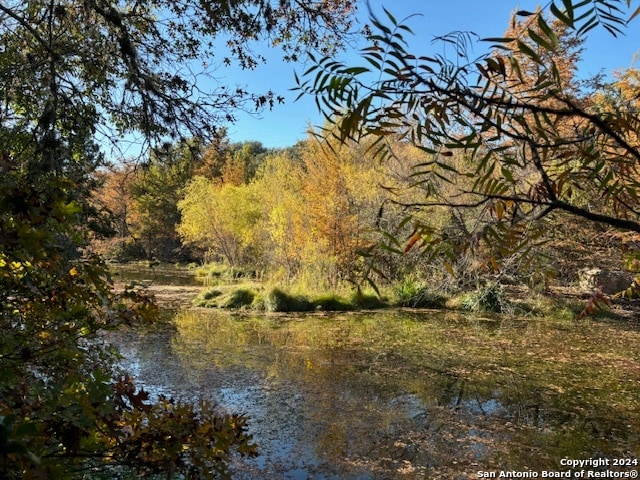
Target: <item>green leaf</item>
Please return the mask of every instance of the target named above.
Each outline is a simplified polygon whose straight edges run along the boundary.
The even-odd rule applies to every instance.
[[[528,45],[518,39],[517,44],[518,50],[527,56],[540,65],[544,65],[544,63],[541,59],[539,55]]]
[[[388,9],[383,6],[383,9],[385,13],[393,25],[396,26],[398,23],[394,16],[391,13]]]
[[[495,43],[512,43],[515,39],[516,38],[508,37],[485,37],[487,38],[482,38],[481,41]]]
[[[559,9],[556,7],[555,3],[552,3],[550,7],[551,12],[556,18],[569,27],[572,28],[574,27],[574,23],[571,17],[567,15]]]
[[[547,23],[542,16],[538,16],[538,25],[541,31],[544,33],[552,47],[550,50],[554,51],[558,48],[559,44],[559,40],[557,36],[551,27]]]
[[[344,70],[344,74],[351,75],[355,76],[363,73],[370,72],[370,69],[369,69],[365,67],[351,67]]]
[[[514,178],[512,173],[509,169],[505,167],[501,167],[501,172],[503,177],[511,183],[515,183]]]

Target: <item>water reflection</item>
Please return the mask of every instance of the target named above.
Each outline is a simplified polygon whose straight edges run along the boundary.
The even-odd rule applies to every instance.
[[[183,268],[166,265],[151,267],[145,267],[141,265],[114,264],[109,267],[114,280],[118,283],[133,283],[137,285],[148,287],[153,285],[172,286],[202,286],[203,281],[192,272]]]
[[[640,334],[635,328],[593,323],[572,330],[561,324],[538,325],[517,320],[473,319],[449,315],[370,315],[249,318],[190,312],[177,315],[174,328],[122,333],[118,341],[130,366],[148,389],[188,399],[203,397],[217,400],[222,407],[250,414],[252,431],[261,451],[261,457],[237,463],[236,478],[355,479],[472,478],[477,470],[558,470],[560,458],[640,456],[639,359]],[[616,339],[623,335],[625,339],[624,349]]]

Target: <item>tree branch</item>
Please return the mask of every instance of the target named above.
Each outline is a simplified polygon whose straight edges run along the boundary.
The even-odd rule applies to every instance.
[[[32,27],[29,23],[11,9],[0,3],[0,11],[6,13],[9,17],[14,19],[34,37],[34,38],[50,55],[55,56],[55,52],[51,48],[49,43],[42,38],[36,29]]]

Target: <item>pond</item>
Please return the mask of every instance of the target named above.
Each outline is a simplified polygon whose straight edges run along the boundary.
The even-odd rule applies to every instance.
[[[125,366],[147,390],[184,399],[208,398],[230,411],[247,413],[251,419],[250,428],[261,454],[258,458],[237,461],[234,479],[363,479],[474,478],[511,471],[541,476],[543,471],[568,471],[561,459],[640,458],[640,328],[618,322],[556,322],[536,319],[482,318],[442,312],[396,312],[294,316],[243,316],[200,311],[182,311],[171,322],[148,329],[118,332],[114,339],[125,356]],[[628,467],[604,469],[627,471]]]

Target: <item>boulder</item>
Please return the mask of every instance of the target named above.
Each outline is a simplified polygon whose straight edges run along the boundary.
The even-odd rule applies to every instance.
[[[606,294],[615,294],[630,287],[634,277],[630,272],[613,270],[602,270],[598,268],[588,268],[579,271],[579,284],[581,289],[589,291],[593,291],[596,287]]]

